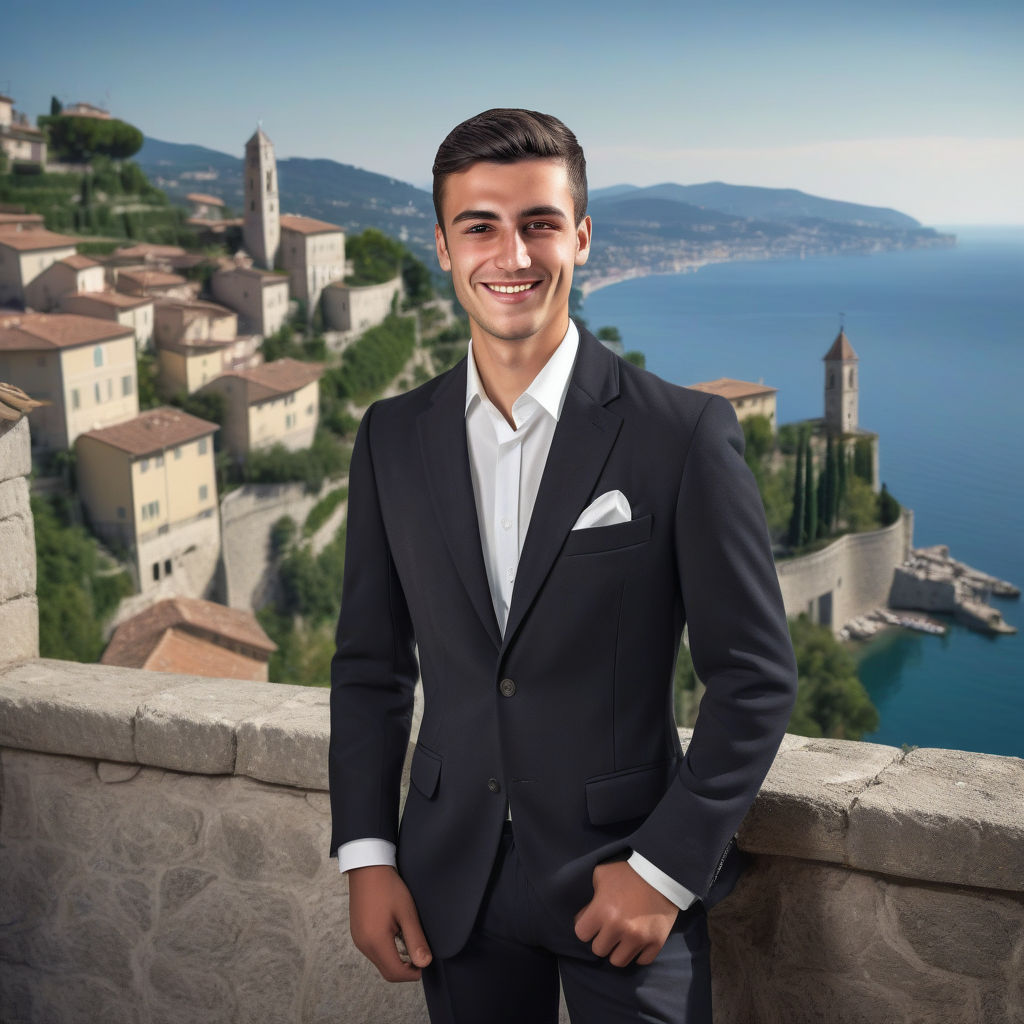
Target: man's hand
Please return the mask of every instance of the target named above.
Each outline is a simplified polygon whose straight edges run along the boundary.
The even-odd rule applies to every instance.
[[[590,943],[593,952],[619,968],[634,962],[643,965],[653,962],[666,941],[678,913],[678,907],[651,886],[624,861],[597,864],[593,873],[594,898],[575,916],[575,933],[581,941]]]
[[[376,865],[354,869],[348,872],[350,929],[354,944],[375,966],[386,980],[394,982],[419,980],[422,968],[428,965],[432,958],[411,894],[395,869],[389,866]],[[396,938],[402,940],[410,956],[404,960],[396,945]]]

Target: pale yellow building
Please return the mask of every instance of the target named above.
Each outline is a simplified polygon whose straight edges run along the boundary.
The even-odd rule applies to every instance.
[[[17,385],[34,397],[52,403],[34,410],[31,419],[32,446],[39,451],[57,451],[70,448],[80,433],[132,418],[138,414],[137,371],[134,335],[130,327],[76,314],[0,313],[0,380]]]
[[[200,300],[185,301],[162,299],[156,301],[156,349],[159,362],[160,388],[166,395],[173,395],[183,391],[190,394],[224,372],[248,369],[262,364],[261,339],[256,335],[237,335],[237,313],[217,304]]]
[[[56,262],[76,255],[76,239],[35,227],[25,228],[21,226],[0,231],[0,304],[24,306],[27,302],[27,290],[30,284]]]
[[[76,442],[78,490],[92,529],[112,546],[127,551],[133,559],[139,590],[146,592],[160,585],[163,592],[204,598],[212,591],[220,550],[219,512],[215,470],[213,436],[218,426],[168,406],[144,412],[131,420],[82,434]]]
[[[124,268],[115,270],[115,285],[117,290],[125,294],[140,297],[191,299],[198,293],[199,285],[177,274],[155,269],[138,269]]]
[[[243,371],[226,373],[207,384],[205,390],[214,390],[225,395],[227,402],[227,414],[224,426],[224,445],[239,462],[251,451],[280,444],[290,450],[300,450],[311,446],[318,425],[319,407],[318,381],[324,366],[286,358]]]
[[[324,288],[332,282],[342,280],[345,275],[345,251],[344,232],[339,226],[304,216],[282,215],[280,219],[281,240],[278,255],[278,264],[288,272],[291,296],[302,301],[306,307],[308,316],[312,316]]]
[[[62,296],[59,303],[61,311],[112,321],[123,326],[130,327],[134,332],[137,352],[142,352],[152,347],[154,326],[154,299],[142,296],[131,296],[124,293],[104,290],[92,292],[76,292]]]
[[[88,256],[76,253],[56,261],[31,281],[25,289],[25,307],[42,312],[48,312],[58,307],[63,297],[70,294],[102,291],[105,286],[105,272],[102,264]]]
[[[217,270],[211,278],[211,289],[215,299],[239,313],[241,329],[264,336],[273,334],[281,328],[287,319],[289,296],[289,279],[276,273],[245,266],[230,266]]]
[[[691,389],[719,395],[727,399],[732,405],[740,422],[755,415],[762,415],[768,419],[773,429],[777,429],[777,389],[766,386],[762,383],[755,383],[728,378],[720,378],[715,380],[688,385]]]

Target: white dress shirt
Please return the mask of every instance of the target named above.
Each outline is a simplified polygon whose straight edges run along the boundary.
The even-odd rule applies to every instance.
[[[570,320],[566,335],[537,376],[512,405],[513,428],[488,397],[476,367],[471,342],[467,359],[466,410],[467,445],[483,555],[495,616],[503,633],[506,625],[521,551],[526,537],[550,446],[566,398],[579,343],[577,326]],[[341,872],[365,866],[396,863],[394,843],[372,837],[342,844],[337,853]],[[693,893],[634,851],[627,862],[646,881],[683,910],[696,899]]]

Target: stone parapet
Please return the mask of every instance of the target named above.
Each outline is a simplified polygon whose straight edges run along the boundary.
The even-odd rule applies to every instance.
[[[0,1020],[35,1022],[178,1020],[424,1023],[419,987],[385,985],[361,958],[348,939],[346,888],[327,852],[330,826],[327,786],[328,694],[326,690],[38,660],[0,667],[0,972]],[[1016,758],[788,736],[739,835],[752,863],[733,894],[711,914],[718,1024],[904,1021],[1007,1024],[1024,1020],[1024,763]]]
[[[28,417],[23,417],[16,422],[0,420],[0,663],[39,656],[38,607],[36,597],[36,552],[34,528],[27,477],[31,471],[31,455]]]

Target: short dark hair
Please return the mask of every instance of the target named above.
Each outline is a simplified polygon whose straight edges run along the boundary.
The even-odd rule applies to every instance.
[[[557,158],[565,163],[576,225],[580,223],[586,214],[588,198],[585,155],[574,134],[559,119],[547,114],[516,108],[495,108],[483,112],[463,122],[451,131],[438,149],[433,166],[433,201],[438,224],[444,229],[441,209],[444,184],[448,175],[462,171],[479,162],[512,163],[528,159]]]

